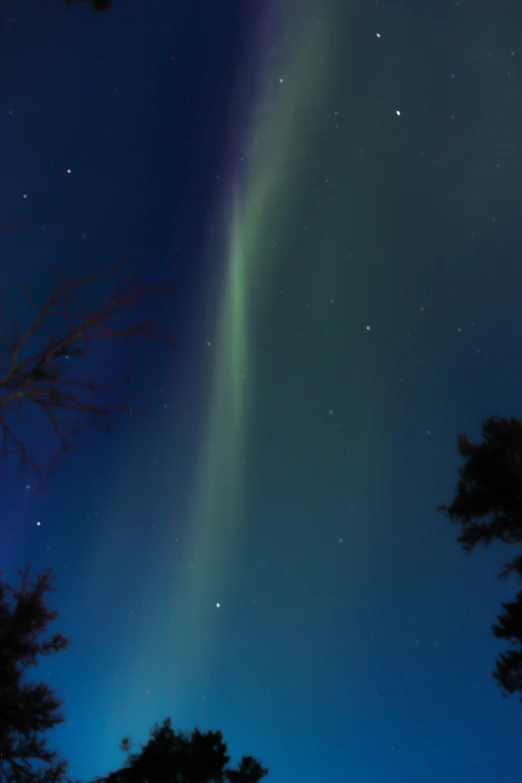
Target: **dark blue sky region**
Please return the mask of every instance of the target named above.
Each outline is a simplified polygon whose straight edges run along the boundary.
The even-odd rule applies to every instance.
[[[491,674],[501,646],[490,632],[502,601],[513,596],[513,583],[497,581],[499,566],[509,555],[500,548],[466,557],[437,505],[450,502],[458,474],[457,433],[478,439],[481,421],[492,413],[519,417],[521,408],[520,127],[519,9],[511,2],[312,0],[193,0],[178,3],[113,0],[110,10],[96,15],[88,5],[12,1],[2,6],[0,113],[0,224],[24,223],[0,234],[3,326],[34,316],[17,283],[39,298],[52,292],[52,262],[59,261],[73,278],[123,259],[123,274],[175,285],[176,298],[158,296],[138,311],[169,325],[182,348],[145,340],[103,342],[73,368],[108,383],[133,362],[129,391],[147,414],[118,417],[116,434],[91,431],[61,460],[42,493],[13,458],[4,462],[0,565],[8,582],[26,562],[56,572],[57,628],[71,638],[70,649],[38,669],[64,699],[67,719],[50,740],[70,761],[70,775],[86,781],[115,769],[124,759],[117,747],[125,734],[142,742],[153,724],[170,715],[177,730],[221,729],[233,760],[250,753],[269,766],[271,783],[455,783],[518,782],[520,703],[503,698]],[[43,456],[53,447],[44,423],[18,422],[29,446]],[[92,298],[111,290],[97,282]]]

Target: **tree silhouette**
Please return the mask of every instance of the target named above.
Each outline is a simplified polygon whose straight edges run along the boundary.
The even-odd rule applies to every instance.
[[[11,588],[0,579],[0,782],[5,783],[55,783],[64,779],[67,762],[48,749],[44,733],[65,720],[60,710],[62,702],[45,683],[28,682],[26,673],[28,668],[37,664],[40,656],[53,654],[67,648],[68,640],[59,633],[49,638],[41,639],[47,630],[48,623],[57,617],[57,613],[47,607],[44,599],[47,592],[54,592],[52,572],[48,570],[37,576],[33,583],[30,579],[29,566],[22,572],[20,589]]]
[[[459,469],[459,478],[455,498],[450,506],[438,506],[439,510],[445,512],[453,523],[461,523],[462,531],[457,540],[467,552],[471,552],[478,543],[483,543],[486,548],[495,538],[505,543],[522,545],[522,422],[514,417],[509,419],[492,416],[482,423],[483,444],[473,445],[466,435],[459,435],[457,444],[460,455],[466,459],[465,465]],[[514,602],[503,603],[504,614],[499,615],[498,622],[493,628],[495,637],[506,639],[511,643],[511,648],[497,659],[494,675],[499,685],[509,694],[522,690],[522,591],[519,591]],[[512,561],[505,563],[499,577],[504,578],[514,571],[522,577],[522,555],[516,555]]]
[[[203,733],[197,728],[189,735],[174,732],[170,719],[167,718],[160,727],[157,723],[150,732],[150,739],[138,755],[130,753],[131,742],[129,738],[124,738],[119,749],[129,753],[126,766],[104,778],[99,778],[94,783],[225,783],[258,783],[268,772],[257,760],[250,756],[244,756],[237,769],[225,768],[230,759],[220,731]]]
[[[98,12],[106,10],[110,7],[110,0],[65,0],[66,5],[70,6],[74,2],[81,2],[85,4],[90,2],[94,11]]]
[[[29,468],[43,480],[54,467],[60,454],[70,448],[72,439],[79,433],[91,427],[111,428],[111,414],[128,412],[137,413],[142,411],[126,399],[112,394],[128,380],[128,373],[113,384],[103,384],[94,378],[71,377],[70,358],[86,355],[93,341],[132,337],[159,338],[173,345],[178,345],[168,330],[160,330],[153,319],[149,318],[129,324],[121,321],[120,316],[133,309],[150,294],[161,292],[173,295],[175,290],[169,284],[144,285],[140,278],[128,281],[120,280],[93,307],[82,304],[80,293],[85,300],[87,293],[83,290],[118,269],[122,263],[121,257],[116,264],[77,280],[70,280],[58,265],[53,266],[55,289],[43,303],[35,302],[24,287],[27,300],[36,310],[35,319],[22,332],[16,323],[0,335],[0,465],[11,450],[18,453],[23,468]],[[28,448],[11,423],[12,413],[19,415],[24,405],[41,412],[51,427],[58,444],[50,465],[42,466],[29,452]],[[62,331],[54,332],[56,321],[62,324]]]

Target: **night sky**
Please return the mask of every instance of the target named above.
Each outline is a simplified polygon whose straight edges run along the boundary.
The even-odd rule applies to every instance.
[[[458,531],[435,509],[453,498],[460,458],[455,445],[459,431],[478,441],[481,421],[490,415],[522,416],[521,124],[520,9],[509,0],[114,0],[106,13],[58,0],[5,0],[0,28],[0,226],[23,220],[21,228],[0,233],[3,326],[34,317],[17,284],[24,281],[35,298],[52,292],[51,264],[59,260],[74,278],[112,264],[122,254],[124,273],[176,285],[175,300],[160,296],[147,305],[179,340],[180,349],[155,341],[113,341],[78,359],[82,372],[105,383],[133,362],[130,391],[147,413],[117,417],[115,434],[91,430],[60,462],[42,492],[12,457],[3,464],[0,568],[10,583],[27,561],[57,573],[51,604],[61,614],[53,629],[69,636],[72,646],[37,669],[65,701],[67,721],[50,735],[50,745],[70,760],[69,775],[87,781],[118,768],[126,757],[117,748],[124,734],[145,742],[149,728],[170,715],[175,730],[222,730],[234,764],[245,753],[260,758],[272,783],[519,783],[521,704],[503,697],[491,673],[502,645],[490,631],[502,602],[515,596],[515,581],[498,582],[499,565],[511,556],[504,545],[467,557],[456,542]],[[44,453],[50,445],[48,429],[19,422],[29,447]],[[95,296],[111,290],[99,282]]]

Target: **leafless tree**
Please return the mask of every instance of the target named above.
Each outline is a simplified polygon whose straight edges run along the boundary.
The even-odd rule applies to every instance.
[[[120,389],[129,377],[129,371],[114,383],[104,384],[99,377],[83,379],[71,376],[69,358],[85,356],[94,341],[139,337],[162,340],[179,348],[169,329],[162,330],[151,316],[126,323],[117,317],[133,310],[152,294],[164,293],[173,297],[176,289],[168,284],[145,285],[140,277],[128,280],[120,279],[92,306],[81,305],[79,294],[122,267],[121,257],[115,264],[79,279],[71,280],[57,263],[53,268],[55,288],[45,301],[39,303],[30,294],[27,286],[22,286],[26,299],[36,309],[36,316],[23,331],[16,323],[0,332],[0,466],[10,452],[18,453],[23,469],[29,468],[43,480],[52,471],[60,454],[71,447],[75,435],[93,426],[112,430],[111,413],[142,412],[118,392],[115,399],[113,392]],[[12,422],[25,405],[38,409],[52,426],[58,445],[49,465],[44,466],[31,454],[24,437],[17,434]],[[62,325],[59,331],[50,331],[57,321]],[[2,229],[17,228],[20,223]],[[46,338],[45,346],[41,348],[42,341]]]

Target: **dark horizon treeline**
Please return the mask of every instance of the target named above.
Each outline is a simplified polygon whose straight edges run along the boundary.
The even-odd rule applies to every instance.
[[[112,0],[65,0],[66,5],[70,6],[75,2],[79,2],[85,4],[90,3],[94,11],[98,12],[107,10],[110,6]]]
[[[37,664],[40,656],[65,651],[69,641],[59,633],[45,639],[47,625],[59,615],[46,606],[45,594],[53,590],[51,569],[31,580],[29,566],[21,573],[21,586],[17,589],[0,582],[0,783],[73,783],[66,777],[67,761],[48,749],[44,733],[65,720],[61,701],[45,683],[34,683],[27,680],[27,669]],[[492,416],[482,424],[482,444],[474,445],[466,435],[458,435],[457,447],[465,462],[461,468],[455,496],[451,504],[437,507],[455,524],[462,525],[457,541],[470,554],[480,542],[486,547],[495,539],[514,545],[522,544],[522,422],[514,417],[509,419]],[[132,754],[130,738],[124,738],[120,747],[128,756],[124,766],[92,783],[164,783],[166,778],[191,783],[258,783],[269,772],[253,756],[244,756],[237,768],[228,768],[229,756],[220,731],[201,733],[197,727],[190,735],[173,731],[169,717],[161,726],[156,724],[146,745],[140,745],[141,751]],[[509,642],[511,647],[497,659],[493,675],[506,696],[522,690],[522,589],[512,602],[505,602],[493,628],[494,635]],[[505,563],[499,577],[504,579],[512,573],[522,576],[522,554],[517,553],[511,561]]]
[[[13,454],[17,455],[24,470],[30,471],[40,479],[40,489],[46,483],[59,457],[69,451],[80,434],[92,427],[111,428],[112,414],[129,414],[129,400],[119,396],[126,377],[112,386],[108,398],[105,385],[92,378],[70,377],[70,355],[80,359],[88,354],[92,339],[113,339],[142,337],[166,342],[173,347],[179,347],[168,328],[160,329],[154,319],[132,320],[136,306],[152,294],[176,292],[169,284],[145,285],[139,280],[118,279],[91,308],[81,304],[78,294],[93,283],[99,284],[122,267],[120,262],[78,280],[71,280],[59,266],[53,266],[54,290],[38,311],[32,323],[22,330],[16,324],[5,332],[12,337],[4,342],[0,355],[4,373],[0,381],[0,436],[3,445],[0,462]],[[9,586],[0,578],[0,783],[59,783],[67,781],[67,761],[48,748],[46,732],[65,720],[62,702],[46,683],[29,681],[27,673],[42,657],[67,650],[69,642],[60,632],[47,637],[47,626],[59,616],[46,605],[47,594],[53,591],[53,572],[49,568],[32,580],[29,564],[21,574],[20,587]],[[243,756],[237,768],[226,767],[230,759],[220,731],[201,733],[197,728],[189,735],[174,732],[168,717],[161,726],[156,725],[147,744],[137,753],[130,753],[131,741],[125,737],[120,748],[129,753],[125,765],[96,783],[164,783],[166,777],[186,783],[257,783],[269,772],[253,756]],[[29,406],[41,413],[41,420],[51,422],[56,444],[54,457],[49,465],[41,465],[32,451],[32,444],[25,442],[15,426],[20,412]],[[74,419],[64,420],[63,410],[74,411]],[[121,315],[130,315],[128,326],[120,322]],[[18,228],[20,224],[3,227],[7,230]]]
[[[23,468],[35,472],[44,483],[53,466],[39,466],[25,441],[16,435],[16,418],[24,405],[34,406],[58,426],[54,429],[58,440],[57,456],[69,450],[73,441],[86,428],[99,426],[113,414],[128,412],[127,401],[118,399],[98,401],[96,380],[89,380],[89,397],[83,397],[85,384],[81,378],[68,379],[68,356],[87,356],[93,330],[98,336],[102,326],[105,339],[142,337],[166,340],[171,346],[177,344],[168,330],[161,330],[149,319],[114,329],[113,318],[133,310],[146,294],[161,292],[173,293],[172,287],[161,284],[144,288],[140,282],[116,282],[92,310],[77,310],[75,295],[87,285],[98,284],[121,266],[117,265],[73,282],[57,268],[53,269],[57,287],[41,308],[35,320],[25,331],[14,331],[15,338],[0,357],[8,371],[0,383],[0,433],[20,459]],[[58,616],[46,606],[45,597],[52,588],[53,575],[49,569],[31,581],[29,566],[21,574],[21,587],[12,588],[0,579],[0,783],[59,783],[66,780],[67,761],[48,749],[44,732],[63,722],[62,703],[46,684],[28,681],[27,669],[37,664],[40,656],[67,650],[68,640],[59,633],[46,638],[47,625]],[[522,544],[522,422],[514,418],[491,417],[482,424],[483,444],[473,445],[465,434],[458,437],[457,447],[465,462],[461,469],[453,503],[438,508],[462,528],[457,540],[468,553],[480,542],[487,547],[495,539],[514,545]],[[174,732],[169,718],[152,729],[150,741],[136,754],[130,753],[130,740],[124,739],[121,748],[129,753],[125,766],[96,783],[164,783],[165,776],[191,783],[256,783],[268,773],[255,758],[245,755],[236,770],[228,768],[227,748],[219,731],[202,734],[197,728],[189,735]],[[508,650],[499,656],[493,674],[506,695],[522,690],[522,590],[513,601],[504,603],[492,633],[510,643]],[[64,408],[72,409],[84,422],[70,430],[61,430],[56,413]],[[502,568],[501,579],[515,573],[522,577],[522,554],[518,554]],[[51,316],[54,330],[57,315],[64,325],[62,333],[49,331]],[[5,447],[0,462],[10,453]],[[35,338],[38,348],[31,353]]]
[[[67,776],[68,761],[49,749],[45,732],[64,722],[63,702],[46,683],[29,681],[26,670],[39,664],[39,657],[65,651],[70,643],[60,632],[47,637],[47,625],[58,617],[58,612],[49,609],[46,603],[46,593],[54,592],[52,571],[48,569],[32,580],[29,564],[21,574],[21,582],[18,588],[10,587],[0,579],[0,783],[73,783]],[[227,767],[230,760],[221,731],[202,733],[197,727],[189,734],[174,731],[168,717],[160,727],[157,723],[150,732],[150,739],[138,753],[131,753],[132,743],[128,737],[122,740],[120,749],[128,754],[124,766],[106,776],[97,778],[93,783],[164,783],[166,779],[188,783],[258,783],[268,772],[255,757],[244,755],[236,768]]]

